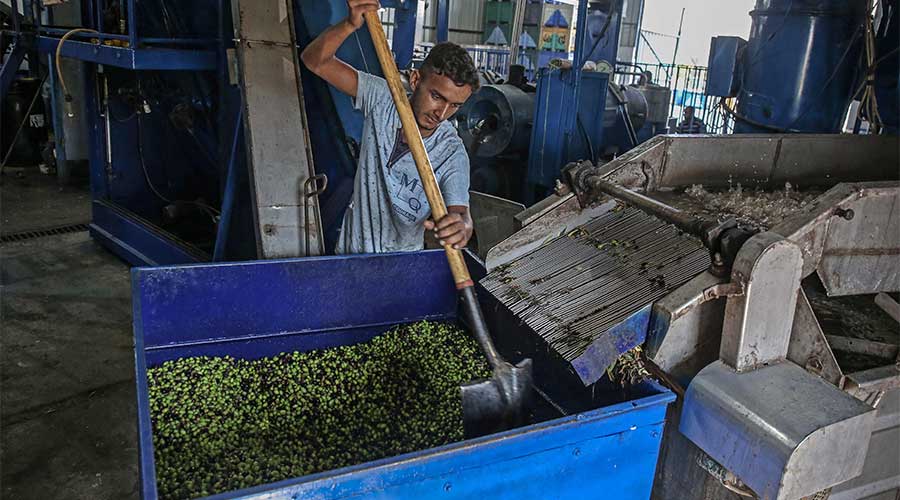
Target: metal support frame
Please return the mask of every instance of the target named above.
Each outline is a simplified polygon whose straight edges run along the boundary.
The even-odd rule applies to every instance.
[[[764,232],[750,238],[739,251],[732,272],[732,282],[738,284],[743,293],[729,298],[726,305],[720,356],[723,361],[738,372],[749,371],[768,364],[784,360],[787,356],[796,305],[796,297],[800,284],[802,265],[802,253],[797,245],[774,233]]]
[[[381,3],[384,6],[394,8],[394,26],[392,38],[392,49],[398,68],[405,69],[411,66],[415,42],[418,0],[390,0]]]
[[[519,56],[520,40],[524,27],[524,22],[525,12],[527,8],[527,0],[517,0],[516,2],[510,44],[509,61],[509,65],[518,64]],[[506,74],[509,75],[509,70],[507,66],[507,70]]]
[[[165,48],[137,49],[96,44],[83,41],[67,40],[61,51],[62,56],[101,64],[135,70],[215,70],[218,64],[215,50],[188,50]],[[54,53],[59,43],[59,39],[42,35],[38,40],[38,49],[44,52]]]
[[[12,49],[5,63],[0,64],[0,97],[5,97],[14,80],[20,66],[23,61],[27,51],[26,45],[17,33],[12,43]]]
[[[220,29],[215,38],[201,38],[141,37],[138,28],[137,0],[126,0],[126,8],[128,34],[103,33],[103,0],[86,0],[83,4],[83,9],[88,20],[84,27],[95,29],[100,33],[80,33],[67,40],[61,51],[62,56],[100,64],[136,70],[215,70],[219,62],[217,51],[224,43]],[[37,38],[37,46],[40,51],[55,53],[60,37],[69,32],[71,28],[65,27],[43,26],[37,17],[34,22]],[[93,40],[127,42],[127,47],[92,42]],[[223,6],[221,0],[217,5],[216,17],[221,19]]]
[[[314,173],[299,68],[299,57],[295,43],[293,9],[284,9],[283,0],[239,0],[233,4],[239,70],[244,104],[244,125],[247,131],[245,139],[250,177],[254,220],[256,224],[257,253],[260,258],[296,257],[306,255],[306,248],[313,256],[325,253],[317,198],[310,200],[314,213],[313,220],[307,220],[304,184]]]
[[[502,264],[515,257],[513,245],[556,237],[604,200],[589,183],[593,175],[654,197],[656,191],[674,191],[697,183],[715,189],[738,183],[777,191],[790,184],[832,188],[743,248],[742,262],[736,263],[733,281],[744,285],[723,288],[720,279],[705,273],[655,303],[644,353],[669,375],[687,387],[681,418],[681,433],[752,488],[760,498],[795,500],[852,479],[865,467],[872,470],[848,484],[872,484],[871,493],[886,491],[874,485],[896,480],[896,468],[884,470],[884,451],[867,452],[870,440],[874,449],[887,435],[878,433],[872,408],[900,385],[900,377],[894,363],[864,372],[843,374],[798,280],[817,272],[831,295],[895,291],[900,268],[897,212],[891,208],[898,198],[896,138],[881,136],[770,134],[727,136],[660,136],[600,167],[585,163],[566,170],[581,207],[553,206],[540,215],[554,224],[534,222],[495,247],[488,259]],[[698,476],[697,465],[680,459],[669,460],[656,478],[669,490],[659,498],[719,498],[707,484],[690,484],[690,488],[672,488]],[[773,273],[768,262],[782,260],[783,273]],[[724,319],[726,302],[730,302],[729,319]]]
[[[18,9],[18,0],[12,0],[9,13],[13,30],[10,43],[11,49],[5,63],[0,63],[0,102],[5,98],[28,51],[32,44],[33,38],[30,34],[23,32],[21,28],[22,16]],[[29,11],[30,2],[26,1],[24,3],[25,13]],[[8,33],[0,33],[1,37]]]
[[[127,210],[112,203],[95,200],[92,206],[92,221],[90,225],[90,232],[92,236],[124,260],[135,266],[154,266],[209,261],[209,256],[199,249],[156,227],[151,223],[136,216]]]
[[[875,418],[874,409],[839,389],[824,379],[787,360],[803,267],[803,257],[799,246],[772,232],[763,232],[749,239],[738,253],[732,272],[731,281],[740,292],[729,297],[726,305],[719,360],[701,370],[687,389],[680,429],[682,433],[751,488],[762,498],[792,500],[813,494],[856,477],[862,471]]]
[[[222,204],[221,216],[218,225],[213,257],[213,261],[222,261],[225,255],[225,247],[231,227],[231,221],[235,206],[235,201],[238,181],[237,160],[239,142],[242,138],[243,126],[243,104],[238,109],[227,169],[225,186]]]
[[[437,10],[436,21],[436,40],[438,43],[450,40],[449,39],[449,12],[450,0],[437,0],[436,3]]]
[[[128,123],[110,128],[106,104],[96,90],[100,82],[97,67],[89,64],[85,82],[84,106],[90,122],[89,156],[92,197],[94,201],[91,233],[95,239],[133,265],[174,264],[210,260],[211,255],[159,227],[156,221],[139,216],[140,208],[150,203],[140,181],[134,181],[136,162],[129,157],[128,145],[122,157],[111,157],[109,137],[113,133],[119,138],[131,134]],[[193,37],[188,32],[177,37],[158,37],[140,30],[141,12],[137,0],[126,0],[123,15],[127,16],[127,33],[77,33],[65,43],[60,50],[61,56],[100,65],[128,70],[215,71],[219,84],[218,115],[222,123],[231,123],[231,105],[226,48],[231,35],[224,33],[225,16],[223,0],[209,3],[214,9],[216,32]],[[218,225],[215,252],[218,258],[223,258],[226,247],[241,246],[229,238],[233,211],[240,186],[236,174],[242,166],[233,153],[231,126],[220,127],[229,131],[218,134],[221,145],[212,152],[213,161],[230,167],[221,169],[223,222]],[[36,49],[48,54],[51,82],[56,78],[53,57],[60,42],[59,37],[69,32],[71,28],[53,26],[53,9],[48,9],[46,19],[34,19]],[[85,0],[82,5],[83,26],[103,31],[103,0]],[[57,144],[58,160],[65,164],[65,151],[60,140]]]

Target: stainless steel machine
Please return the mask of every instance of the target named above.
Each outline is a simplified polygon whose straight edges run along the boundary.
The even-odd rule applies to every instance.
[[[862,498],[899,492],[900,372],[898,324],[890,315],[900,288],[900,187],[897,137],[833,135],[737,135],[733,136],[659,136],[606,165],[572,164],[554,195],[516,216],[520,229],[487,252],[485,286],[534,333],[532,356],[566,360],[571,366],[570,386],[597,384],[621,353],[641,345],[645,367],[681,395],[670,415],[654,490],[657,499],[758,497],[767,499]]]

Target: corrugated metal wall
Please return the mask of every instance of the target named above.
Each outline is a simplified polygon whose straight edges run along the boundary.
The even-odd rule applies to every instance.
[[[485,5],[485,0],[450,0],[449,27],[449,41],[463,45],[475,45],[483,43],[483,25]],[[423,39],[419,42],[436,42],[436,11],[437,1],[429,0],[426,3],[424,20]]]
[[[479,45],[484,43],[484,21],[486,0],[450,0],[449,22],[450,26],[449,40],[462,45]],[[620,60],[629,61],[634,59],[635,42],[644,0],[625,0],[625,14],[621,28]],[[436,26],[437,0],[425,0],[424,5],[424,16],[420,16],[419,23],[422,27],[421,31],[417,30],[417,43],[434,43],[436,39]],[[385,12],[382,17],[384,22],[391,23],[393,19],[392,13]],[[577,5],[577,0],[558,0],[562,3]],[[573,11],[572,20],[573,26],[577,21],[577,9]],[[391,28],[387,28],[390,37]]]
[[[638,41],[639,37],[640,16],[643,9],[644,0],[625,0],[624,5],[624,15],[621,22],[620,33],[620,43],[618,57],[619,61],[626,62],[633,62],[635,58],[635,54],[637,46],[640,42]]]

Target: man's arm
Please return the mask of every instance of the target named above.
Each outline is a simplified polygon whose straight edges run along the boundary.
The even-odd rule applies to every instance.
[[[465,247],[473,233],[473,223],[468,206],[452,205],[447,207],[448,214],[436,223],[430,220],[425,221],[425,228],[428,230],[434,230],[437,238],[442,245],[446,243],[457,249],[461,249]]]
[[[349,16],[338,24],[332,26],[322,33],[305,48],[301,55],[301,59],[308,69],[342,92],[353,97],[357,97],[358,85],[358,75],[355,68],[335,57],[337,51],[345,40],[364,24],[364,13],[378,10],[380,6],[378,0],[348,0]]]

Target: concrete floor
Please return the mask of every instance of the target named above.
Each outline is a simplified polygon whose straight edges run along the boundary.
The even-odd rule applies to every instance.
[[[90,222],[90,192],[85,180],[80,184],[61,187],[54,176],[40,174],[36,168],[5,168],[0,188],[0,232],[6,234],[80,223]]]
[[[0,457],[0,496],[4,499],[117,499],[138,497],[138,478],[135,394],[128,266],[92,241],[87,232],[32,239],[0,246]],[[88,221],[89,197],[85,188],[58,189],[53,179],[34,174],[18,179],[4,176],[0,202],[3,234]]]

